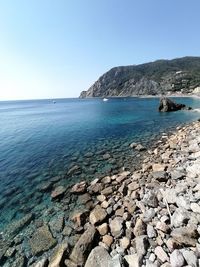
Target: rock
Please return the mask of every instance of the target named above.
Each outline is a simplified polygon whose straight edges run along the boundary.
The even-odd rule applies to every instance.
[[[134,234],[136,237],[141,235],[145,235],[146,231],[146,226],[143,221],[139,218],[140,219],[137,219],[134,229]]]
[[[114,187],[110,186],[108,187],[107,187],[101,191],[101,194],[107,196],[112,194],[113,192],[113,188]]]
[[[92,248],[94,240],[95,240],[96,232],[96,230],[93,225],[92,227],[91,224],[86,231],[82,234],[78,241],[75,245],[70,256],[70,259],[75,263],[78,265],[83,265],[85,262]]]
[[[128,185],[128,190],[133,191],[134,191],[140,188],[140,186],[137,182],[133,182]]]
[[[169,227],[170,226],[166,225],[166,223],[162,222],[157,222],[156,227],[156,229],[160,230],[165,233],[166,233],[169,231]]]
[[[106,184],[112,183],[111,182],[111,177],[109,176],[105,176],[105,177],[101,179],[101,183]]]
[[[191,203],[191,210],[196,213],[200,213],[200,206],[196,203]]]
[[[80,211],[74,211],[74,213],[71,217],[71,221],[73,221],[74,222],[76,227],[78,227],[83,226],[85,222],[88,215],[88,211],[87,210],[84,210]]]
[[[194,178],[200,175],[200,166],[199,162],[198,162],[194,163],[194,164],[187,167],[186,169],[187,173],[192,175]]]
[[[120,245],[124,250],[128,248],[130,244],[130,242],[129,238],[125,237],[124,236],[121,240],[120,238]]]
[[[167,182],[168,178],[167,173],[164,171],[153,171],[152,174],[153,178],[159,181],[160,182]]]
[[[77,267],[77,264],[72,261],[68,259],[67,258],[64,262],[65,266],[68,267]]]
[[[124,258],[127,263],[129,267],[138,267],[140,266],[139,261],[139,256],[136,254],[132,254],[130,255],[126,255]]]
[[[108,232],[108,224],[107,223],[103,223],[103,224],[97,227],[98,232],[99,230],[100,235],[106,235]]]
[[[175,249],[170,256],[170,259],[171,267],[180,267],[184,266],[185,261],[183,255],[180,250]]]
[[[143,222],[147,223],[151,221],[155,216],[155,214],[156,214],[154,209],[152,208],[150,208],[144,212],[142,216],[142,218]]]
[[[187,210],[190,210],[190,203],[189,199],[186,198],[182,196],[180,196],[176,198],[176,203],[178,207],[183,208]]]
[[[137,236],[135,239],[136,247],[137,254],[139,257],[139,259],[142,259],[145,254],[146,254],[147,250],[147,249],[149,245],[148,239],[146,235],[139,235],[141,236]]]
[[[105,210],[98,205],[91,211],[89,218],[89,219],[91,223],[92,224],[94,225],[101,222],[106,218],[107,214]]]
[[[122,264],[123,261],[122,256],[119,254],[115,255],[114,258],[113,256],[109,265],[109,267],[123,267],[123,262]]]
[[[75,166],[71,167],[67,173],[67,175],[71,176],[72,175],[76,173],[79,173],[80,171],[80,167],[77,165],[73,165]]]
[[[107,251],[102,246],[98,246],[94,248],[89,255],[89,256],[85,264],[85,267],[110,267],[111,259],[111,258]]]
[[[31,267],[48,267],[48,264],[49,262],[47,258],[44,258],[42,259],[30,266]]]
[[[182,172],[177,170],[174,170],[170,172],[171,178],[171,179],[176,180],[181,179],[186,175]]]
[[[179,227],[188,222],[190,218],[190,213],[186,210],[182,208],[177,208],[171,218],[171,224],[175,227]]]
[[[143,151],[147,149],[146,148],[140,144],[139,144],[134,148],[139,151]]]
[[[101,192],[103,189],[103,185],[100,183],[95,183],[93,184],[92,184],[87,188],[89,193],[92,194],[94,194],[101,193]]]
[[[26,258],[23,256],[18,257],[12,264],[12,267],[24,267],[26,264]]]
[[[79,195],[78,200],[79,203],[84,205],[85,204],[91,200],[91,198],[90,194],[86,193],[84,194]]]
[[[185,107],[187,106],[183,104],[178,104],[171,100],[171,99],[164,97],[163,96],[160,100],[159,109],[160,112],[166,112],[177,111],[183,109],[192,109],[189,107],[190,108]]]
[[[110,224],[109,224],[111,232],[114,237],[118,237],[122,234],[123,224],[123,219],[120,217],[116,217],[112,220],[111,220]]]
[[[153,172],[164,172],[166,168],[166,165],[157,163],[156,163],[152,165]]]
[[[86,190],[86,185],[87,187],[86,181],[82,181],[78,183],[73,186],[71,190],[71,193],[84,193]]]
[[[149,238],[153,238],[157,236],[156,231],[155,231],[153,226],[149,224],[147,226],[147,235]]]
[[[63,243],[59,245],[58,245],[50,259],[48,267],[59,267],[63,261],[64,257],[65,259],[66,257],[69,252],[69,248],[67,243]]]
[[[134,148],[137,147],[138,144],[134,142],[130,144],[130,148]]]
[[[155,251],[154,251],[156,256],[157,256],[160,261],[164,263],[164,262],[168,261],[169,263],[169,257],[168,256],[161,246],[157,246],[155,249]]]
[[[104,201],[101,203],[101,207],[105,209],[108,208],[109,204],[108,201]]]
[[[50,233],[49,229],[47,225],[44,225],[36,230],[33,235],[30,239],[29,241],[31,249],[33,255],[37,255],[41,254],[41,253],[46,251],[55,246],[57,242],[56,241],[52,236],[51,231]]]
[[[59,186],[57,187],[52,191],[51,196],[52,200],[58,199],[62,197],[64,194],[66,190],[67,189],[63,186]]]
[[[171,188],[166,188],[165,191],[161,191],[163,192],[163,195],[166,200],[168,204],[175,204],[177,200],[177,193],[175,189]]]
[[[34,217],[35,216],[31,213],[27,215],[16,221],[15,221],[8,225],[8,226],[5,230],[4,235],[5,239],[8,239],[9,240],[15,237],[23,228],[29,224],[30,224],[30,223]]]
[[[151,190],[152,191],[147,192],[144,196],[142,201],[145,205],[156,208],[158,205],[158,200],[155,192]]]
[[[182,252],[183,256],[185,259],[188,265],[193,267],[197,267],[198,265],[198,261],[197,257],[193,251],[189,251],[185,249],[182,249]]]
[[[188,246],[195,247],[197,242],[196,237],[197,239],[198,235],[196,228],[188,227],[181,227],[174,229],[171,233],[171,235],[177,243],[184,246]]]
[[[64,224],[64,216],[62,215],[57,216],[59,217],[55,217],[50,220],[49,225],[52,233],[59,233],[63,230]]]
[[[105,243],[109,248],[113,242],[113,237],[109,235],[104,235],[102,240],[104,244]]]

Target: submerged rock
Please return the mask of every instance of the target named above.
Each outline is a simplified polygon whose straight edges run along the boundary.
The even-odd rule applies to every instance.
[[[57,242],[56,241],[52,236],[51,231],[50,233],[49,229],[47,225],[45,225],[36,230],[36,231],[33,235],[29,241],[31,249],[33,255],[38,255],[45,251],[46,251],[55,246]]]

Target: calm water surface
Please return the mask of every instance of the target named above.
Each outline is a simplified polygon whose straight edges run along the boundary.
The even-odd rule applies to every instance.
[[[50,192],[41,193],[38,189],[45,182],[55,176],[60,176],[60,184],[71,184],[82,179],[89,179],[118,171],[122,166],[129,167],[134,160],[134,151],[129,148],[130,142],[140,142],[147,146],[159,134],[170,130],[181,123],[189,122],[198,119],[200,115],[198,111],[181,111],[173,113],[157,113],[159,99],[153,98],[117,98],[104,102],[100,99],[81,100],[77,99],[58,99],[55,104],[49,100],[0,102],[0,180],[1,184],[0,191],[0,231],[8,223],[32,211],[39,214],[48,206],[52,204],[50,200]],[[200,100],[192,98],[177,98],[176,102],[181,102],[196,108],[200,108]],[[68,171],[76,165],[78,169],[73,173]],[[109,159],[102,158],[104,154],[109,154]]]

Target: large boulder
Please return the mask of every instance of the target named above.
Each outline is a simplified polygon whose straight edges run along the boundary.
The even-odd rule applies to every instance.
[[[85,262],[92,248],[94,240],[95,240],[96,232],[96,231],[95,227],[90,225],[87,230],[83,233],[73,249],[71,254],[70,257],[71,260],[78,265],[83,265]]]
[[[186,105],[184,104],[180,104],[173,102],[171,99],[164,97],[160,99],[159,110],[161,112],[167,112],[180,110],[184,109],[189,110],[193,109],[190,107],[186,107]]]
[[[96,246],[91,252],[86,262],[85,267],[109,267],[111,263],[111,258],[106,249],[100,246]]]

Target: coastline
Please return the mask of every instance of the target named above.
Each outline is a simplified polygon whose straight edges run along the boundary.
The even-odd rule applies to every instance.
[[[114,262],[118,264],[122,261],[131,266],[134,262],[135,266],[150,266],[147,264],[163,264],[172,263],[174,255],[181,255],[184,263],[189,263],[188,254],[197,260],[196,251],[200,251],[198,240],[199,235],[197,226],[200,222],[198,199],[198,186],[200,171],[198,167],[198,159],[200,155],[200,150],[198,138],[200,122],[194,122],[178,128],[170,135],[163,134],[161,138],[155,142],[151,150],[146,151],[145,158],[134,172],[125,171],[112,176],[108,176],[97,179],[89,183],[84,181],[70,188],[72,200],[77,201],[77,210],[70,216],[71,224],[65,225],[62,215],[55,221],[53,227],[47,222],[35,222],[38,228],[34,233],[29,230],[26,234],[32,250],[32,255],[29,260],[25,255],[17,256],[19,252],[15,249],[18,245],[4,244],[0,259],[7,259],[10,254],[11,258],[16,252],[16,259],[11,266],[25,266],[15,264],[20,261],[24,264],[28,261],[30,266],[54,266],[55,262],[65,261],[66,266],[91,266],[95,267],[94,258],[98,253],[102,255],[100,267]],[[66,205],[66,189],[60,186],[52,191],[51,196],[56,206],[59,201]],[[17,230],[25,228],[35,219],[30,215],[17,224]],[[52,229],[56,232],[62,232],[63,239],[57,241]],[[12,235],[19,240],[19,236],[11,231],[10,240]],[[195,169],[197,178],[193,178]],[[136,144],[132,144],[132,149],[135,149]],[[49,260],[49,265],[45,265]],[[39,262],[35,264],[38,258]],[[85,248],[84,252],[81,247]],[[23,237],[21,241],[23,245]]]

